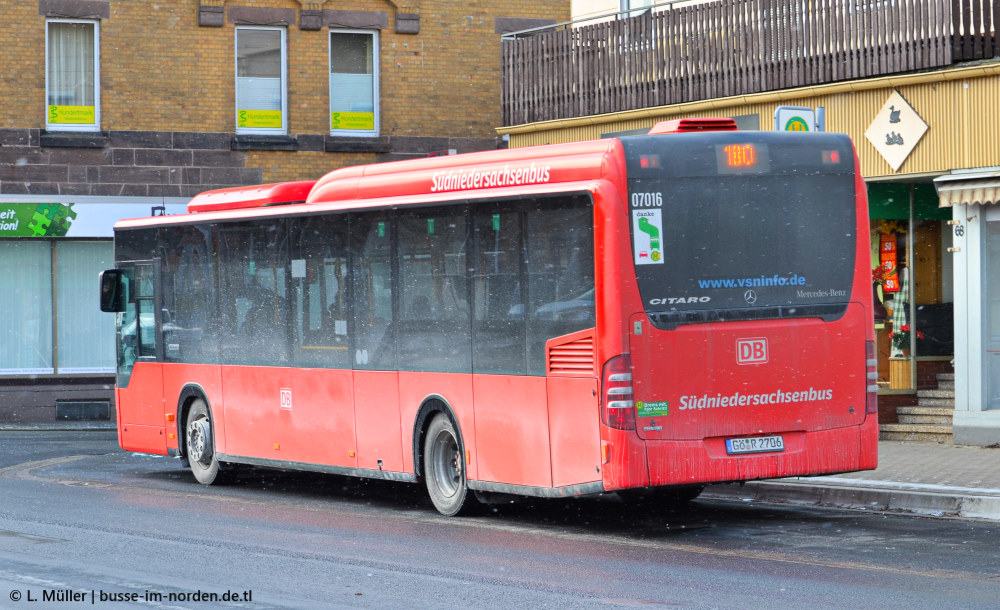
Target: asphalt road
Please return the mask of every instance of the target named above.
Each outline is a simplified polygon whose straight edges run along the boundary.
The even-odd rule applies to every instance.
[[[197,608],[441,607],[445,608],[584,607],[665,605],[690,608],[861,607],[898,608],[995,608],[1000,594],[1000,525],[969,521],[701,500],[679,510],[644,502],[624,503],[614,495],[595,499],[502,503],[469,518],[443,518],[434,511],[420,486],[298,473],[245,469],[236,484],[225,487],[200,487],[178,460],[121,452],[112,432],[0,432],[0,607],[25,609],[90,607]]]

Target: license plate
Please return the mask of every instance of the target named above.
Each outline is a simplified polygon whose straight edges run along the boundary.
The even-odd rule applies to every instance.
[[[726,448],[728,454],[739,454],[769,452],[778,452],[784,450],[783,436],[778,435],[770,436],[726,439]]]

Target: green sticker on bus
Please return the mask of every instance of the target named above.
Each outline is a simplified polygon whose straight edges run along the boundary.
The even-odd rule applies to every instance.
[[[640,417],[649,417],[666,416],[669,414],[668,401],[659,401],[649,402],[637,401],[636,404],[638,415]]]

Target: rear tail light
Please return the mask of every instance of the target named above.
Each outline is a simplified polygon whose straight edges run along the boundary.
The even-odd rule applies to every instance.
[[[613,428],[625,430],[632,430],[636,427],[630,356],[622,355],[611,359],[604,365],[602,377],[602,393],[601,410],[603,423]]]
[[[878,377],[877,368],[876,347],[874,341],[866,341],[866,371],[867,375],[866,410],[866,414],[877,414],[878,410],[877,403],[877,394],[878,390],[877,377]]]

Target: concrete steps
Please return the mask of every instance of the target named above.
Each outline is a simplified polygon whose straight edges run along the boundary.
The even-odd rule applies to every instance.
[[[934,442],[949,444],[953,442],[951,425],[945,426],[938,426],[926,424],[883,424],[880,430],[880,440]]]
[[[954,408],[915,406],[917,407],[900,407],[896,409],[900,424],[927,424],[939,426],[951,426],[953,421]]]
[[[880,439],[884,440],[936,442],[949,444],[953,442],[952,428],[955,400],[954,374],[938,374],[938,388],[933,390],[917,390],[918,406],[896,408],[899,423],[882,425],[880,429]]]

